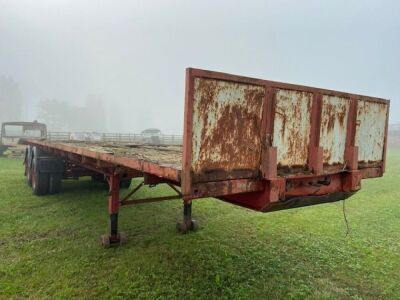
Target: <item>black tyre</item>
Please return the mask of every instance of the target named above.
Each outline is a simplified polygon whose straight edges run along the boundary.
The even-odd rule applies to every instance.
[[[91,181],[94,183],[103,183],[104,181],[104,175],[100,174],[94,174],[96,175],[91,175]]]
[[[31,169],[32,179],[32,189],[34,194],[39,196],[47,194],[49,189],[49,174],[45,173],[39,173],[38,171],[32,170]]]
[[[54,173],[49,175],[49,194],[55,194],[60,192],[61,191],[62,183],[62,174],[60,173]]]
[[[30,176],[32,190],[34,195],[44,195],[48,193],[49,178],[48,174],[42,173],[39,172],[38,164],[39,150],[38,148],[34,147],[32,147],[29,154],[31,155],[30,161],[29,174],[29,178]]]
[[[95,174],[97,175],[92,175],[91,178],[92,182],[96,184],[101,184],[101,187],[106,190],[110,189],[109,188],[109,185],[107,180],[104,175],[100,174]]]
[[[35,146],[33,146],[31,150],[34,158],[39,158],[45,156],[49,156],[49,153],[46,152],[39,148]]]
[[[27,179],[27,183],[29,187],[30,186],[31,188],[32,184],[32,171],[28,165],[25,165],[25,171]]]
[[[27,182],[28,186],[32,186],[32,178],[31,167],[32,155],[32,151],[31,146],[30,146],[26,148],[24,161],[25,169],[24,174],[27,178]]]
[[[28,161],[29,153],[29,149],[28,146],[25,150],[24,161],[23,163],[25,167],[24,175],[27,176],[28,172]]]

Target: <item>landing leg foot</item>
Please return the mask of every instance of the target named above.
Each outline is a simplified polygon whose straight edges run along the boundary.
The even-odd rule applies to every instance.
[[[101,236],[101,244],[104,248],[108,248],[121,245],[126,242],[125,236],[121,233],[120,233],[115,236],[114,236],[107,234]]]
[[[177,222],[176,227],[177,231],[183,234],[185,234],[189,232],[190,231],[196,231],[198,228],[198,223],[196,220],[192,220],[191,223],[188,224],[184,222]]]
[[[192,204],[193,203],[189,202],[188,203],[184,203],[184,213],[183,222],[178,222],[176,226],[178,232],[185,234],[189,232],[190,231],[195,231],[199,228],[198,223],[196,220],[192,219],[191,213],[192,209]]]
[[[118,246],[124,243],[126,239],[124,234],[118,231],[118,213],[112,213],[114,214],[110,214],[110,218],[109,222],[110,232],[109,234],[103,235],[101,237],[101,245],[105,248],[109,248],[113,246]]]

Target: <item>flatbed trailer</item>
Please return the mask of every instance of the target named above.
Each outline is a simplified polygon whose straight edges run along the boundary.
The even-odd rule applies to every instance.
[[[336,201],[345,199],[361,189],[361,179],[382,176],[385,170],[389,101],[384,99],[240,76],[197,69],[187,68],[186,80],[183,146],[156,146],[152,145],[75,142],[58,142],[43,140],[26,140],[25,173],[35,193],[40,195],[59,192],[62,178],[85,176],[90,175],[94,178],[105,178],[109,188],[108,206],[110,222],[109,234],[102,237],[103,245],[107,246],[120,243],[121,239],[118,228],[118,213],[121,206],[174,199],[183,199],[183,222],[177,224],[178,230],[185,233],[197,228],[197,222],[192,219],[192,201],[199,198],[212,197],[255,210],[264,212]],[[162,183],[167,183],[177,195],[133,200],[133,195],[145,185],[153,186]],[[133,189],[124,197],[120,197],[120,188],[128,185],[133,177],[143,177],[143,182]]]

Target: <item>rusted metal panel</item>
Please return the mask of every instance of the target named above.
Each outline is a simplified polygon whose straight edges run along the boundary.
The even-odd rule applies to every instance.
[[[208,197],[214,197],[232,194],[236,194],[234,195],[258,191],[262,191],[264,187],[262,181],[255,179],[234,179],[236,180],[219,181],[215,182],[211,182],[195,183],[193,186],[194,193],[193,198]]]
[[[224,173],[225,179],[231,179],[239,177],[228,173],[240,170],[246,171],[253,170],[259,171],[261,155],[261,127],[263,107],[263,101],[265,97],[265,87],[251,84],[226,81],[222,80],[196,77],[194,81],[193,104],[192,139],[192,148],[191,171],[196,175],[215,172]]]
[[[347,123],[350,105],[350,99],[339,97],[337,96],[323,95],[322,100],[321,126],[320,137],[320,145],[323,149],[323,163],[328,165],[345,164],[345,153],[347,130]]]
[[[388,105],[385,103],[375,102],[363,100],[359,100],[357,112],[357,124],[355,140],[356,146],[358,146],[358,161],[361,163],[371,163],[381,161],[383,160],[384,149],[387,118],[387,113]]]
[[[278,150],[278,167],[295,168],[305,168],[307,163],[309,149],[311,120],[311,108],[313,100],[313,94],[308,92],[292,90],[277,89],[275,96],[275,112],[274,121],[273,144]]]

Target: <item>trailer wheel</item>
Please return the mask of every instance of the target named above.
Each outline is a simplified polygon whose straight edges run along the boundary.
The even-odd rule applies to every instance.
[[[26,176],[27,178],[27,182],[28,186],[30,186],[31,188],[32,184],[32,171],[27,164],[25,167]]]
[[[101,185],[102,188],[107,190],[109,189],[109,185],[107,180],[104,175],[100,174],[95,174],[97,175],[92,175],[91,178],[92,183],[98,184],[102,184]]]
[[[29,153],[29,149],[28,146],[25,150],[25,152],[23,164],[25,166],[24,175],[27,176],[28,168],[27,164],[28,160]]]
[[[31,149],[32,153],[34,158],[38,158],[44,156],[48,156],[48,153],[39,148],[35,146],[34,145]]]
[[[31,148],[30,146],[26,148],[24,161],[25,169],[24,174],[27,178],[27,182],[28,186],[32,186],[32,180],[31,163]]]
[[[104,181],[104,175],[100,174],[93,174],[95,175],[91,175],[91,181],[94,183],[103,183]]]
[[[44,195],[48,193],[49,185],[49,174],[47,173],[40,173],[36,166],[37,161],[35,157],[33,160],[33,164],[31,167],[32,188],[34,194],[37,195]]]
[[[62,174],[60,173],[51,173],[49,177],[49,194],[55,194],[60,192],[61,191],[62,181]]]
[[[32,186],[33,192],[34,194],[39,196],[47,194],[49,189],[49,174],[36,172],[37,171],[33,171],[32,178]]]

